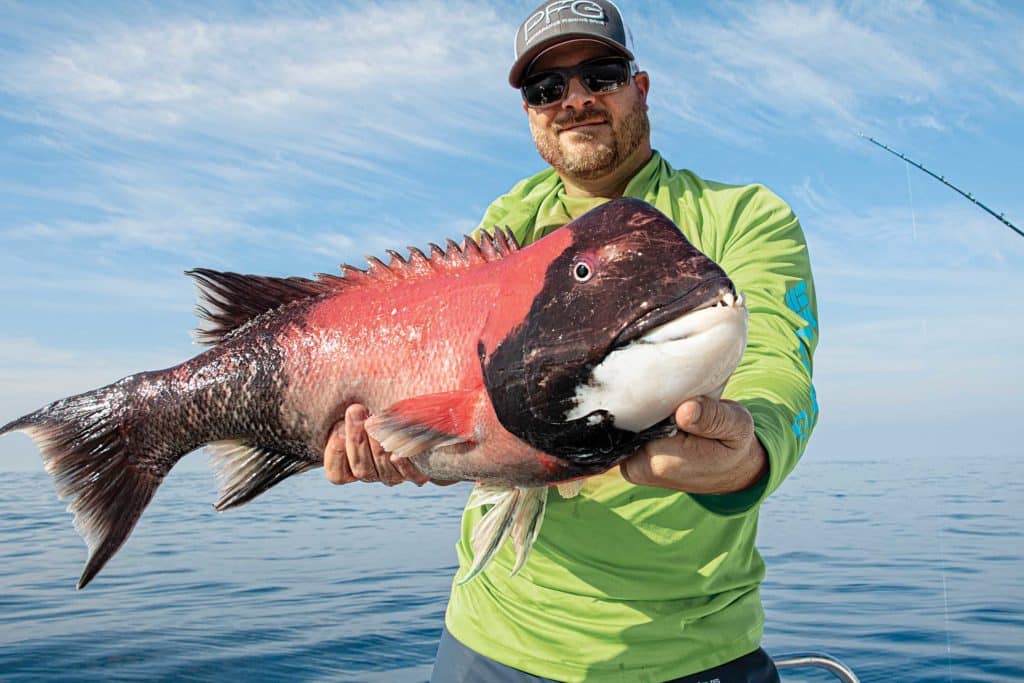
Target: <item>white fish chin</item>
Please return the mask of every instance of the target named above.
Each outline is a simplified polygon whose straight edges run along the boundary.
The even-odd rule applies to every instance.
[[[627,345],[614,351],[595,367],[588,384],[576,387],[576,406],[565,415],[567,420],[577,419],[597,410],[605,410],[613,416],[615,426],[637,433],[671,416],[680,403],[695,396],[712,394],[723,386],[739,362],[745,349],[747,334],[747,312],[742,295],[734,299],[729,293],[716,305],[688,313],[658,327]]]

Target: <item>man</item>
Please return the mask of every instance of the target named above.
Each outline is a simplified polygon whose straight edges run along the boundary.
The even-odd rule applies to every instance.
[[[588,479],[579,497],[566,500],[550,495],[542,532],[526,567],[515,578],[508,575],[513,560],[507,547],[475,581],[453,586],[433,682],[558,680],[632,681],[778,681],[774,665],[759,647],[764,619],[758,589],[765,567],[754,546],[759,504],[795,466],[818,415],[810,374],[817,327],[813,285],[802,231],[788,206],[762,186],[725,186],[673,168],[652,148],[647,114],[648,74],[635,69],[619,10],[607,0],[546,2],[526,19],[518,31],[510,84],[523,90],[523,105],[537,149],[551,168],[517,184],[487,210],[480,228],[508,225],[523,244],[534,241],[612,197],[631,196],[647,200],[671,218],[694,244],[720,264],[747,298],[750,315],[748,349],[721,398],[702,397],[682,403],[675,415],[681,433],[652,443],[611,471]],[[391,459],[362,430],[365,408],[352,406],[326,446],[325,462],[331,482],[427,480],[409,461]],[[483,513],[479,508],[465,511],[458,550],[461,575],[472,562],[470,534]]]

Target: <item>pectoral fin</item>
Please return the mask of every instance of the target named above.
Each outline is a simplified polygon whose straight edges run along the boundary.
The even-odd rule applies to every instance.
[[[369,417],[365,423],[366,432],[379,442],[386,451],[403,458],[412,457],[433,449],[473,441],[474,433],[474,417],[481,401],[484,397],[482,390],[476,389],[423,395],[404,400],[392,405],[381,413]]]

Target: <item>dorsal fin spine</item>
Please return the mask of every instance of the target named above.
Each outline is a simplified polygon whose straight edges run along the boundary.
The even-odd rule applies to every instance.
[[[463,250],[469,264],[471,265],[475,265],[486,262],[487,260],[481,251],[480,247],[474,239],[468,235],[464,237]]]
[[[434,272],[434,266],[422,251],[415,247],[408,247],[409,252],[408,267],[411,274],[415,276],[424,275]]]
[[[341,269],[343,274],[343,278],[354,281],[360,281],[366,278],[366,271],[357,268],[348,264],[342,264]]]
[[[387,280],[394,280],[398,278],[381,260],[374,256],[367,256],[366,258],[369,266],[368,270],[368,274]]]
[[[489,233],[485,232],[481,234],[479,242],[483,255],[487,261],[491,261],[500,258],[500,254],[498,252],[492,236]]]
[[[458,244],[453,239],[449,238],[446,241],[446,256],[450,257],[457,256],[461,256],[461,250]]]
[[[518,250],[518,244],[513,234],[507,229],[496,228],[494,232],[494,237],[498,244],[499,251],[505,254]],[[506,231],[508,231],[507,237],[506,235]]]

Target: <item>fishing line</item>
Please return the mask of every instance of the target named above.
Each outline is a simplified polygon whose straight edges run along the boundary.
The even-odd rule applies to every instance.
[[[945,517],[945,498],[940,501],[940,508],[936,528],[936,535],[938,544],[943,603],[944,630],[947,652],[947,682],[952,683],[953,679],[952,675],[951,634],[949,620],[949,607],[946,568],[947,561],[941,520]],[[917,237],[916,212],[913,199],[911,174],[910,167],[913,162],[899,155],[905,162],[909,206],[911,211],[913,238],[916,243]],[[921,318],[922,337],[927,337],[927,319]],[[866,138],[882,146],[889,151],[893,151],[870,138]]]
[[[941,525],[940,523],[937,533],[939,543],[940,565],[943,595],[944,617],[944,626],[946,639],[947,653],[947,679],[949,683],[953,681],[952,673],[951,654],[951,640],[949,620],[949,611],[946,572],[946,556]]]
[[[980,201],[971,193],[961,189],[940,175],[933,172],[919,163],[896,151],[875,139],[862,133],[857,133],[858,136],[869,141],[917,168],[946,185],[981,208],[1022,237],[1024,237],[1024,231],[1019,228],[1006,218],[1004,213],[998,213]]]
[[[859,132],[858,135],[902,159],[905,163],[909,204],[911,213],[913,240],[917,239],[916,211],[914,206],[910,168],[911,164],[950,187],[995,217],[1023,237],[1024,233],[1005,218],[1004,214],[998,214],[966,192],[919,164],[872,138]],[[942,589],[944,626],[947,654],[947,682],[952,683],[952,655],[948,592],[946,570],[947,560],[941,520],[945,517],[945,498],[940,501],[941,507],[937,521],[936,528]],[[922,336],[927,336],[927,320],[922,318]]]
[[[908,194],[911,212],[912,222],[912,233],[913,239],[916,243],[917,235],[916,213],[913,200],[910,171],[910,164],[905,164],[907,182]]]

